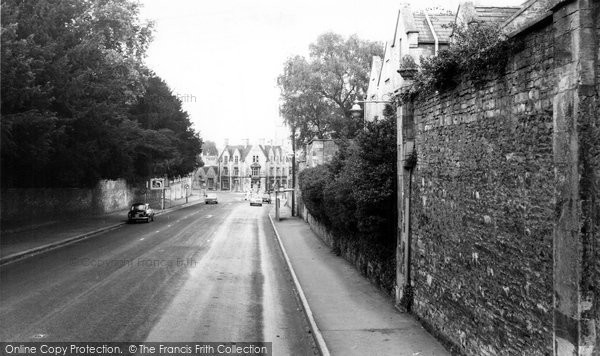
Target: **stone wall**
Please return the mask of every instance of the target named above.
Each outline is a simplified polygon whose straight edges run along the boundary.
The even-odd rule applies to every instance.
[[[134,201],[147,201],[155,208],[160,208],[160,191],[152,191],[141,188],[129,186],[124,180],[102,180],[93,188],[42,188],[20,189],[9,189],[1,191],[1,220],[3,225],[10,227],[17,225],[29,224],[35,221],[48,221],[52,219],[93,214],[103,214],[125,209]]]
[[[369,280],[373,284],[393,298],[393,292],[389,287],[393,277],[395,261],[393,258],[389,259],[384,259],[379,256],[373,251],[373,247],[370,243],[361,241],[354,239],[341,239],[337,238],[322,224],[316,219],[304,208],[304,219],[309,225],[312,231],[334,252],[349,262]]]
[[[444,339],[457,346],[461,353],[472,355],[543,355],[552,353],[553,305],[553,223],[555,218],[553,148],[553,100],[556,79],[552,76],[554,35],[551,23],[543,22],[522,35],[523,47],[510,61],[502,78],[487,81],[480,87],[464,81],[456,89],[414,103],[414,114],[418,163],[412,174],[411,197],[411,217],[412,243],[411,274],[414,296],[412,310],[423,322]]]

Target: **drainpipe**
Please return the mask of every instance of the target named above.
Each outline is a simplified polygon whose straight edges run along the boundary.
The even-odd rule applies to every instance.
[[[434,38],[434,55],[437,56],[438,52],[439,45],[439,41],[430,18],[427,12],[425,12],[425,17],[428,25]]]

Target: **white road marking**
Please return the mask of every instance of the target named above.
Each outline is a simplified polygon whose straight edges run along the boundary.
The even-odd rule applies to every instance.
[[[144,238],[140,238],[139,240],[142,241],[140,240],[144,240]]]
[[[206,215],[206,218],[210,218],[214,215]]]

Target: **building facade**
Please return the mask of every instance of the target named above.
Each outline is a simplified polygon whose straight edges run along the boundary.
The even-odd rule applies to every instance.
[[[202,149],[202,153],[200,154],[200,158],[204,165],[196,170],[193,174],[192,185],[192,189],[203,189],[214,190],[218,188],[218,162],[219,152],[214,142],[208,141],[203,143]]]
[[[217,162],[219,175],[220,189],[238,192],[247,192],[251,191],[255,192],[268,191],[279,188],[287,188],[291,183],[291,159],[287,153],[281,145],[264,144],[262,141],[257,145],[250,145],[248,141],[243,145],[226,145],[219,155]]]

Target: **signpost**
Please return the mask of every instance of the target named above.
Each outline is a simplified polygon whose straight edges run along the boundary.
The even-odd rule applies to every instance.
[[[277,221],[280,221],[281,216],[280,215],[280,200],[278,194],[281,195],[291,191],[292,195],[292,200],[295,194],[294,189],[285,189],[279,188],[281,189],[275,190],[275,202],[276,200],[275,207],[275,216]]]
[[[165,179],[163,178],[152,178],[150,181],[150,189],[153,190],[162,190],[161,209],[162,210],[164,210],[165,202]]]

